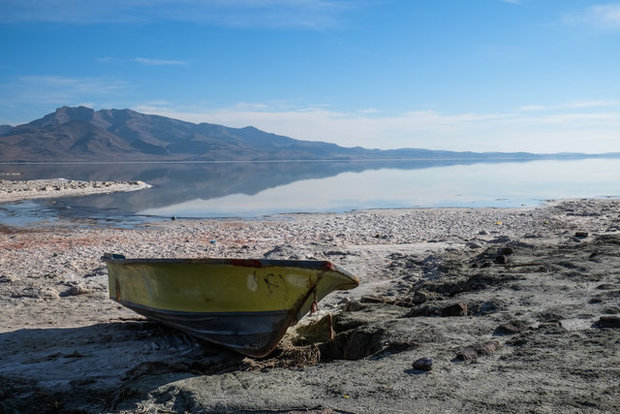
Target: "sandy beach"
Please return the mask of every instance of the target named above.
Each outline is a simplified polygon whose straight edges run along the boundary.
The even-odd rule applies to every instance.
[[[140,224],[133,228],[95,227],[87,220],[67,220],[42,227],[15,228],[0,226],[0,412],[206,412],[265,413],[284,412],[343,413],[473,412],[546,413],[620,412],[620,370],[618,354],[620,338],[620,199],[588,199],[551,202],[543,206],[510,209],[482,208],[372,210],[335,214],[301,214],[274,216],[259,220],[179,220]],[[297,326],[312,322],[329,313],[333,316],[336,337],[329,342],[303,343],[293,327],[273,355],[257,360],[205,344],[139,316],[108,299],[106,266],[99,259],[106,252],[135,257],[226,257],[330,260],[360,277],[361,283],[356,290],[333,293],[320,303],[319,313],[305,318]]]

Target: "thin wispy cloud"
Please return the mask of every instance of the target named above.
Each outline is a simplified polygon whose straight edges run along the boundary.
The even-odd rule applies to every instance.
[[[0,85],[1,101],[6,102],[49,104],[59,106],[77,104],[87,99],[113,96],[128,89],[130,85],[126,82],[108,78],[97,78],[89,77],[81,78],[57,76],[20,76]]]
[[[579,101],[571,101],[566,104],[568,107],[575,108],[589,108],[612,107],[620,107],[620,100],[581,100]]]
[[[517,5],[522,4],[522,0],[499,0],[502,2],[506,3],[515,4]]]
[[[545,111],[564,111],[570,109],[606,108],[620,108],[620,100],[575,100],[567,102],[553,105],[539,105],[535,104],[531,105],[524,105],[519,108],[520,111],[527,112],[532,112],[536,111],[540,112]]]
[[[600,4],[591,6],[578,12],[567,14],[564,18],[564,22],[570,24],[585,24],[599,29],[610,30],[620,30],[620,3],[614,4]]]
[[[153,58],[139,57],[128,59],[118,58],[107,56],[101,57],[95,59],[97,62],[105,64],[132,63],[138,63],[142,65],[149,66],[184,66],[189,65],[189,62],[184,60],[170,59]]]
[[[149,58],[138,57],[131,60],[144,65],[151,66],[172,66],[187,65],[189,62],[178,60],[157,59]]]
[[[353,8],[353,2],[342,0],[154,0],[88,0],[39,0],[35,2],[19,0],[0,0],[0,22],[8,23],[23,22],[45,22],[79,24],[110,23],[125,23],[165,21],[189,22],[231,27],[258,27],[312,29],[333,28],[340,24],[345,13]]]

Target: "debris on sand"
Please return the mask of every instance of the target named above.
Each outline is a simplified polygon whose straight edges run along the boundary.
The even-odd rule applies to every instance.
[[[456,359],[466,361],[476,360],[479,356],[488,356],[493,354],[496,350],[500,348],[500,344],[499,341],[494,340],[490,341],[473,344],[465,347],[458,351],[456,355]]]

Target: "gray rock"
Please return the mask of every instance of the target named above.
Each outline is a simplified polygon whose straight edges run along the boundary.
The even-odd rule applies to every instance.
[[[494,262],[494,263],[499,264],[504,264],[508,263],[508,257],[505,255],[499,255],[495,257]]]
[[[617,288],[618,287],[614,284],[610,283],[604,283],[599,285],[595,288],[598,290],[613,290]]]
[[[526,331],[528,329],[528,325],[524,322],[519,320],[514,320],[503,324],[497,327],[494,332],[495,335],[512,335]]]
[[[344,307],[344,311],[349,312],[354,312],[362,310],[367,308],[367,306],[357,301],[353,300],[348,300],[345,305]]]
[[[446,307],[442,309],[441,314],[442,317],[461,316],[466,316],[467,314],[467,304],[462,302],[460,302]]]
[[[599,328],[606,329],[604,328],[619,329],[620,327],[620,316],[616,315],[612,315],[608,316],[601,316],[597,322],[596,321],[596,326]]]
[[[514,252],[513,248],[506,246],[498,248],[498,255],[501,255],[508,256],[514,253]]]
[[[496,350],[500,348],[500,343],[497,341],[488,341],[486,342],[478,343],[464,347],[457,353],[456,358],[459,360],[476,360],[480,356],[488,356],[493,354]]]
[[[497,244],[502,243],[504,244],[510,242],[510,238],[509,237],[504,235],[505,236],[499,236],[491,240],[489,240],[489,243],[492,243]]]
[[[427,293],[423,291],[418,291],[414,293],[413,298],[413,303],[416,304],[421,304],[427,301],[428,299],[428,293]]]
[[[412,365],[414,369],[424,371],[430,371],[432,368],[433,362],[432,358],[428,357],[424,357],[414,361]]]
[[[76,285],[72,287],[67,291],[67,295],[75,296],[85,294],[91,293],[91,291],[83,286],[81,285]]]

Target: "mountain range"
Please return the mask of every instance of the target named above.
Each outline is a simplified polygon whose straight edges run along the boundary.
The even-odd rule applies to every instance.
[[[300,140],[265,132],[253,127],[233,128],[220,125],[204,123],[197,124],[161,116],[145,114],[127,109],[94,110],[83,106],[75,107],[64,106],[41,118],[19,126],[0,125],[0,161],[6,162],[115,161],[242,161],[289,160],[358,160],[381,159],[429,159],[481,157],[536,158],[558,156],[523,153],[487,153],[459,152],[417,149],[377,150],[358,147],[349,148],[330,143]],[[581,154],[561,154],[565,157],[579,157]]]

